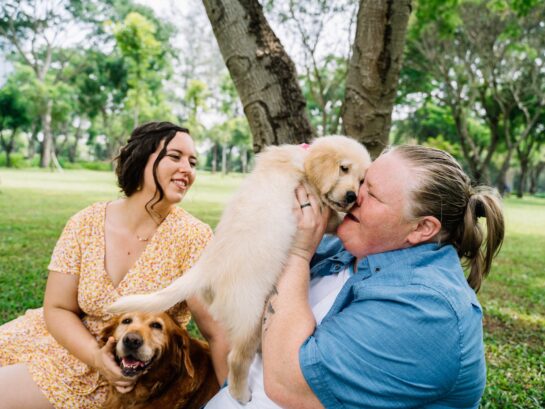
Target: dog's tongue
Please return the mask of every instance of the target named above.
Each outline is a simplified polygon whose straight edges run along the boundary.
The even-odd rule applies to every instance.
[[[137,368],[141,366],[144,366],[144,363],[131,357],[123,357],[122,359],[123,365],[124,367],[131,368]]]

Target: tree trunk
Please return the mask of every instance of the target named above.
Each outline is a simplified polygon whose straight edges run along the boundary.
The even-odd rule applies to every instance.
[[[222,149],[222,173],[223,175],[227,174],[227,144],[223,142],[221,147]]]
[[[6,141],[1,131],[0,132],[0,140],[2,147],[5,151],[6,157],[6,167],[10,168],[12,165],[11,156],[14,146],[16,131],[18,130],[14,129],[13,128],[11,135]]]
[[[372,157],[376,157],[388,143],[388,138],[391,125],[391,118],[401,66],[407,26],[411,8],[411,0],[360,0],[357,22],[356,35],[346,83],[346,95],[342,110],[343,127],[344,133],[362,142],[368,149]]]
[[[520,168],[519,183],[517,191],[517,196],[518,198],[522,198],[524,194],[527,182],[528,176],[529,165],[528,160],[522,160],[520,164]]]
[[[83,121],[80,119],[79,123],[74,136],[75,140],[73,144],[69,147],[68,152],[68,158],[70,163],[74,163],[76,161],[77,155],[77,151],[78,145],[82,135],[82,125]]]
[[[216,142],[214,142],[212,149],[213,149],[212,162],[212,168],[211,170],[213,174],[217,172],[217,168],[218,152],[218,143]]]
[[[268,145],[309,142],[315,134],[306,113],[306,102],[298,84],[295,66],[269,25],[257,0],[203,0],[204,5],[224,60],[236,87],[252,132],[254,151],[258,152]]]
[[[531,169],[530,174],[530,184],[529,193],[532,194],[538,193],[537,192],[539,184],[539,179],[543,170],[545,169],[545,162],[541,161],[543,162],[540,162]]]
[[[247,154],[248,156],[247,149],[244,145],[242,148],[241,146],[241,151],[240,155],[241,159],[241,170],[243,174],[247,173],[248,169],[248,159]]]
[[[499,192],[503,197],[507,185],[506,182],[506,175],[510,165],[514,147],[509,147],[505,158],[500,168],[500,170],[495,181],[495,185],[497,186]]]
[[[51,130],[51,117],[52,107],[53,103],[51,99],[46,102],[46,108],[45,112],[41,115],[42,122],[42,126],[43,138],[40,163],[40,167],[45,168],[49,167],[51,161],[51,157],[53,146],[53,138]]]
[[[36,145],[38,142],[37,136],[40,128],[40,124],[39,120],[35,120],[32,125],[32,129],[28,142],[28,146],[27,155],[26,159],[31,160],[32,160],[36,152]]]

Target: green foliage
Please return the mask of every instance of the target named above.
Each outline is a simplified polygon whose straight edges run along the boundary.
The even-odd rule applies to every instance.
[[[23,154],[17,153],[15,153],[11,155],[10,159],[11,161],[10,166],[11,168],[20,169],[28,168],[32,166],[32,164],[25,158]],[[2,155],[1,157],[0,155],[0,167],[7,167],[7,165],[6,156]],[[1,179],[0,181],[0,189],[1,187]]]

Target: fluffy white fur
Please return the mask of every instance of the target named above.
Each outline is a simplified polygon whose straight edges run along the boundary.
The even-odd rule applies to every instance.
[[[163,290],[147,295],[134,295],[121,298],[109,307],[109,311],[117,313],[137,310],[142,311],[162,311],[196,294],[208,305],[210,312],[228,331],[232,348],[228,358],[229,370],[229,386],[232,396],[244,404],[252,397],[247,384],[249,366],[259,346],[261,322],[264,306],[282,270],[296,232],[296,221],[293,211],[295,188],[303,182],[312,189],[321,203],[337,211],[346,212],[353,204],[361,182],[371,161],[366,149],[356,141],[343,136],[329,136],[316,139],[307,150],[295,145],[286,145],[268,148],[257,157],[255,169],[245,180],[224,211],[213,238],[194,267]]]

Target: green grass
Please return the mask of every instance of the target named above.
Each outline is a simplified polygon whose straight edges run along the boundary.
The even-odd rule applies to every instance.
[[[509,197],[505,202],[507,233],[504,245],[479,295],[485,314],[485,337],[488,372],[488,383],[482,403],[482,408],[545,408],[545,199],[533,198],[518,199]],[[63,226],[71,215],[95,201],[119,198],[113,173],[78,170],[55,173],[33,170],[0,170],[0,323],[10,320],[26,310],[41,305],[50,254]],[[212,226],[216,225],[225,202],[243,178],[239,175],[225,177],[200,172],[197,181],[183,203],[183,207]]]

